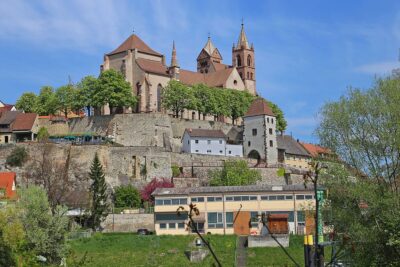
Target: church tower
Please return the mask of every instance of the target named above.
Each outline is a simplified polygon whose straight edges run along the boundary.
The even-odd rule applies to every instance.
[[[222,57],[220,53],[216,47],[215,47],[211,41],[211,39],[209,35],[207,42],[201,51],[197,58],[197,71],[201,73],[207,73],[215,71],[212,66],[213,66],[213,63],[222,63]]]
[[[171,58],[171,64],[168,69],[169,74],[172,79],[179,80],[179,76],[180,68],[178,62],[176,53],[175,42],[173,41],[172,55]]]
[[[236,47],[233,43],[232,52],[232,66],[236,67],[244,83],[246,88],[251,94],[256,95],[256,93],[255,64],[254,48],[253,44],[249,45],[244,29],[244,25],[242,22],[241,26],[241,30]]]

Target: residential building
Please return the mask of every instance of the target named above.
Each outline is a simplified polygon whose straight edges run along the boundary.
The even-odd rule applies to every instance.
[[[2,114],[2,113],[8,111],[16,111],[16,109],[14,105],[12,104],[5,104],[4,102],[0,101],[0,118]]]
[[[221,234],[235,234],[239,235],[260,234],[262,226],[259,219],[262,214],[288,214],[289,233],[304,233],[305,221],[305,211],[313,209],[315,205],[313,187],[304,187],[304,185],[286,185],[282,186],[260,185],[251,185],[249,186],[227,186],[205,187],[175,188],[158,188],[153,193],[155,200],[154,214],[155,216],[155,230],[157,235],[169,234],[178,235],[190,234],[192,231],[185,226],[188,220],[189,203],[194,203],[199,211],[199,215],[193,217],[196,226],[202,233]],[[182,211],[178,216],[177,211],[180,206],[184,207],[185,211]]]
[[[187,153],[214,155],[226,156],[241,157],[243,156],[243,149],[242,145],[232,144],[227,144],[227,136],[220,130],[198,129],[186,129],[183,135],[182,140],[182,152]]]
[[[277,135],[278,157],[278,162],[283,164],[286,166],[291,167],[308,170],[310,165],[309,164],[311,161],[311,155],[307,151],[298,141],[294,140],[291,136],[287,135]]]
[[[321,146],[319,145],[307,143],[300,143],[309,154],[314,158],[335,158],[335,154],[329,149]]]
[[[0,172],[0,200],[5,199],[14,199],[16,196],[16,173],[12,172]]]
[[[243,141],[244,155],[247,157],[256,159],[260,161],[265,161],[269,165],[276,164],[278,159],[277,151],[276,126],[276,118],[274,114],[266,101],[261,98],[256,98],[251,105],[249,109],[243,118],[243,125],[244,129],[243,134]]]
[[[0,116],[0,144],[5,144],[10,143],[15,141],[12,131],[12,124],[15,120],[17,116],[17,115],[21,113],[17,111],[4,111]]]
[[[136,108],[133,112],[147,113],[164,112],[161,104],[162,100],[162,91],[171,79],[178,80],[185,84],[190,86],[202,83],[211,87],[228,88],[239,90],[246,90],[256,96],[255,63],[254,46],[249,44],[244,28],[243,23],[241,29],[237,43],[233,45],[232,52],[232,65],[223,64],[223,59],[218,49],[212,42],[210,36],[197,57],[197,71],[193,71],[182,69],[178,63],[177,50],[174,41],[172,49],[171,62],[168,66],[164,55],[154,50],[135,34],[133,34],[129,37],[118,47],[104,56],[104,61],[100,68],[101,71],[111,69],[119,70],[131,84],[133,93],[137,96],[139,101]],[[194,119],[199,117],[196,111],[184,111],[183,118]],[[109,106],[104,106],[102,114],[110,114]],[[123,111],[130,112],[130,108]],[[206,119],[213,119],[212,116]]]
[[[38,115],[35,113],[20,113],[16,116],[15,120],[12,125],[12,131],[16,142],[33,141],[36,139],[36,135],[39,129],[38,122]]]

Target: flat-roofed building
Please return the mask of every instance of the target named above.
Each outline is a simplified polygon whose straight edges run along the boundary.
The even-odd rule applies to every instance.
[[[167,234],[180,235],[190,234],[192,231],[185,226],[188,221],[187,211],[189,210],[189,203],[195,203],[200,213],[200,215],[193,217],[197,227],[202,233],[223,234],[235,234],[239,235],[260,234],[262,225],[259,221],[259,216],[263,214],[288,214],[289,233],[303,233],[305,225],[305,211],[313,209],[315,205],[313,187],[311,186],[306,188],[302,185],[286,185],[282,186],[260,185],[252,185],[250,186],[228,186],[206,187],[178,188],[158,188],[153,193],[155,200],[155,230],[157,235]],[[180,215],[177,214],[177,210],[180,206],[184,207],[186,211]]]

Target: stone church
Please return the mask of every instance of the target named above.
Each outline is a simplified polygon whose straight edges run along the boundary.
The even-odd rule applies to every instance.
[[[104,62],[101,66],[101,71],[109,69],[114,69],[122,72],[126,79],[131,83],[134,95],[138,96],[139,102],[133,112],[140,113],[150,113],[163,112],[161,101],[162,91],[171,79],[175,79],[189,86],[202,83],[214,88],[226,88],[249,91],[251,94],[256,95],[256,85],[254,48],[253,44],[248,43],[243,24],[242,25],[237,43],[232,45],[232,61],[231,65],[224,64],[220,53],[209,37],[205,45],[200,52],[197,58],[197,71],[184,70],[180,68],[177,57],[177,51],[173,42],[171,61],[169,67],[165,61],[165,56],[151,48],[134,33],[117,48],[104,56]],[[193,119],[199,117],[196,111],[185,111],[182,117]],[[107,106],[103,108],[103,114],[109,114],[110,111]]]

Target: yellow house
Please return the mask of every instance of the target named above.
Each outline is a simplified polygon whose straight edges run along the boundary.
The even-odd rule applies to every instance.
[[[286,166],[300,169],[309,170],[309,164],[312,158],[308,151],[304,148],[300,142],[294,139],[288,135],[277,135],[278,157],[278,162],[282,163]]]
[[[157,235],[167,234],[180,235],[190,234],[192,230],[187,228],[189,203],[194,203],[200,212],[199,216],[195,216],[194,220],[198,229],[203,233],[220,234],[235,234],[240,235],[259,234],[262,226],[259,220],[259,216],[263,214],[275,214],[284,213],[289,215],[289,231],[292,233],[303,233],[305,225],[305,209],[311,209],[315,206],[313,189],[312,186],[306,188],[302,185],[285,185],[281,186],[261,185],[252,185],[248,186],[228,186],[206,187],[178,188],[159,188],[154,191],[153,195],[155,198],[154,216],[155,220],[155,230]],[[186,211],[178,215],[177,210],[180,206],[184,207]]]

